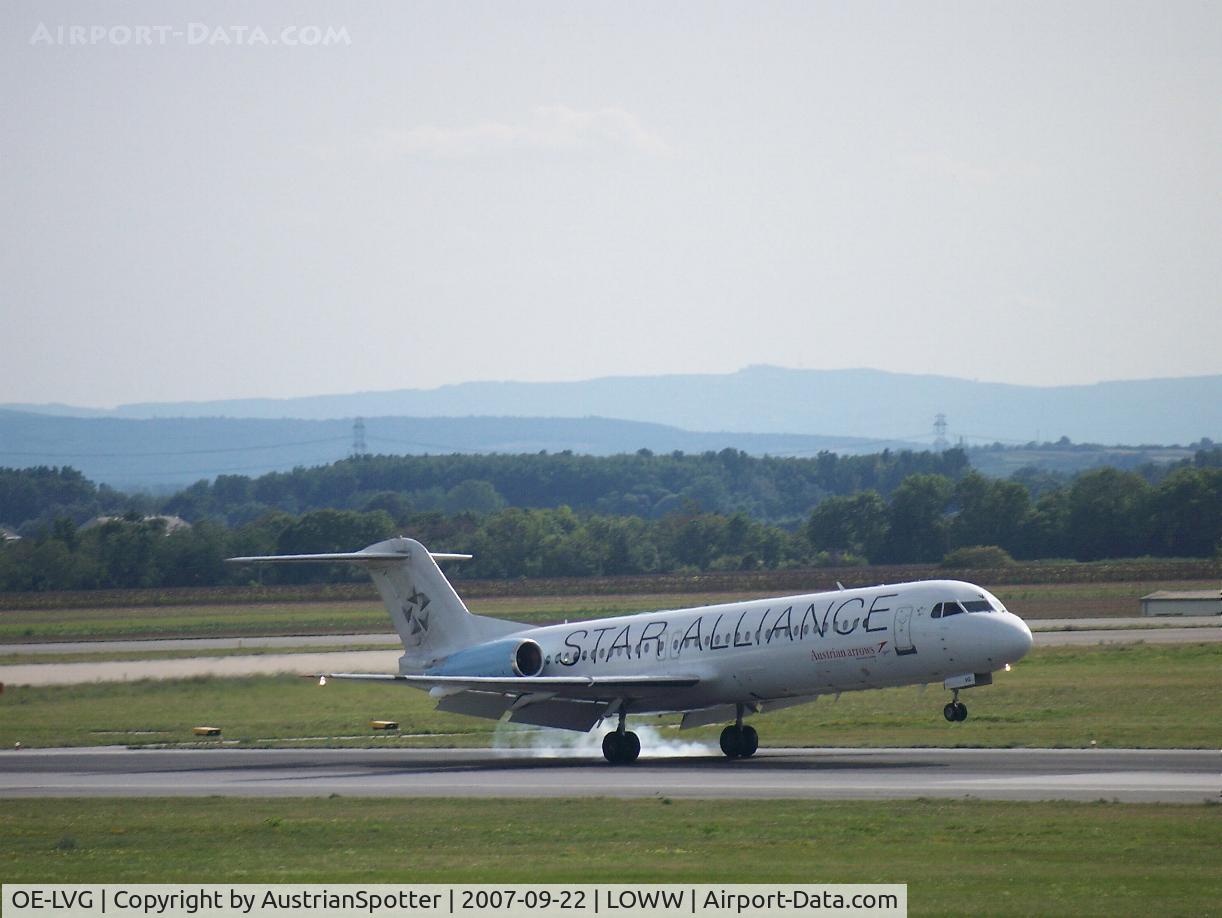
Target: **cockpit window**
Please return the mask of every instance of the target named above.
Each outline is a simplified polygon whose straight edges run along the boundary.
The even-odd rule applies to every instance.
[[[931,618],[936,619],[962,613],[965,609],[957,602],[953,601],[949,601],[935,604],[931,611]]]
[[[963,601],[963,605],[967,612],[971,613],[976,612],[992,612],[996,610],[990,602],[986,600],[975,600],[971,601]]]
[[[931,609],[931,618],[937,619],[966,612],[971,613],[1000,611],[990,601],[981,599],[960,602],[952,601],[938,603]]]

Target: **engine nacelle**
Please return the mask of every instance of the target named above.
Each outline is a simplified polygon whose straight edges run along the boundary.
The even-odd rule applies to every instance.
[[[505,677],[538,676],[543,668],[543,653],[539,644],[531,639],[511,639],[494,641],[468,648],[452,654],[437,666],[428,671],[427,675]]]

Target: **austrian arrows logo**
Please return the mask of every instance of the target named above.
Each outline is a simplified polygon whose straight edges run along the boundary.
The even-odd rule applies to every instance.
[[[823,650],[811,650],[811,661],[820,661],[836,659],[856,659],[871,658],[889,654],[891,650],[887,648],[888,641],[883,640],[876,645],[874,644],[850,648]]]

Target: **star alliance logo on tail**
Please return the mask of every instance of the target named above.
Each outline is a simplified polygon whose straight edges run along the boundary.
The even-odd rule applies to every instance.
[[[430,602],[430,598],[425,594],[420,592],[413,586],[412,594],[406,598],[404,608],[404,615],[408,625],[410,634],[416,636],[421,641],[427,632],[429,623],[429,614],[426,609]]]

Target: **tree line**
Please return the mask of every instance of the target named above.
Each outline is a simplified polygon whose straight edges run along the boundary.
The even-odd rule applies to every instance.
[[[966,454],[959,448],[942,452],[885,451],[877,454],[844,457],[826,451],[810,458],[755,457],[735,449],[716,452],[655,454],[648,450],[617,456],[577,455],[569,452],[514,455],[373,456],[258,476],[226,475],[198,482],[166,498],[122,493],[105,485],[97,486],[72,468],[0,469],[0,523],[30,534],[65,515],[81,523],[94,516],[135,510],[178,515],[192,522],[206,518],[237,527],[275,510],[298,515],[316,509],[384,510],[397,518],[421,512],[486,514],[507,507],[571,508],[579,512],[658,519],[696,502],[705,511],[730,515],[741,512],[757,520],[798,524],[815,504],[828,496],[872,489],[888,496],[907,475],[922,472],[957,478],[970,468]]]
[[[886,495],[875,487],[823,498],[795,525],[759,520],[744,512],[710,512],[692,497],[662,516],[603,513],[566,507],[503,507],[480,510],[416,510],[409,505],[314,509],[295,514],[272,509],[237,525],[201,512],[191,528],[167,532],[164,522],[132,508],[124,516],[83,530],[65,515],[0,551],[0,589],[9,591],[235,584],[259,577],[265,582],[295,582],[360,576],[347,568],[281,567],[257,572],[223,563],[233,555],[349,551],[398,534],[411,535],[437,550],[471,552],[475,557],[459,575],[491,578],[638,574],[717,570],[785,569],[827,564],[939,562],[947,557],[1003,564],[1007,559],[1072,558],[1083,561],[1134,556],[1215,557],[1222,543],[1222,457],[1217,450],[1166,472],[1155,485],[1137,473],[1103,467],[1034,496],[1021,481],[990,479],[969,470],[957,476],[922,471],[907,475]],[[67,484],[78,490],[81,482],[68,475]]]
[[[969,546],[995,546],[1017,559],[1065,558],[1083,561],[1151,555],[1165,557],[1212,557],[1222,550],[1222,469],[1209,458],[1200,464],[1182,464],[1153,485],[1139,474],[1108,467],[1082,473],[1067,484],[1046,489],[1036,499],[1020,480],[990,479],[973,472],[955,481],[936,475],[912,475],[886,500],[874,491],[829,498],[814,509],[807,526],[808,539],[816,550],[842,551],[881,563],[937,562],[950,552]]]
[[[886,451],[870,455],[844,456],[826,452],[807,458],[756,457],[729,447],[718,452],[656,454],[648,450],[613,456],[596,456],[561,453],[422,456],[370,456],[257,477],[227,475],[194,484],[166,501],[163,510],[190,519],[212,517],[239,526],[272,509],[297,514],[318,509],[385,510],[395,517],[414,512],[490,513],[505,507],[570,508],[580,513],[660,519],[694,502],[707,512],[730,515],[740,512],[762,521],[797,524],[816,503],[829,496],[871,489],[888,496],[911,473],[928,473],[957,478],[970,468],[965,451],[956,449],[939,452]]]

